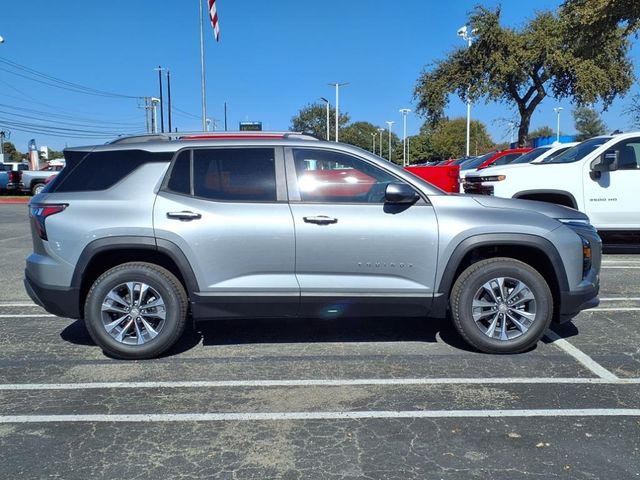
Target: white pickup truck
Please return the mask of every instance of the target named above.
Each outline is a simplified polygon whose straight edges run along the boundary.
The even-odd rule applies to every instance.
[[[593,224],[604,237],[611,235],[630,234],[634,237],[640,236],[640,131],[613,135],[595,137],[578,144],[546,162],[521,165],[516,168],[495,167],[472,173],[465,178],[464,193],[491,195],[502,197],[538,200],[569,206],[587,214]]]

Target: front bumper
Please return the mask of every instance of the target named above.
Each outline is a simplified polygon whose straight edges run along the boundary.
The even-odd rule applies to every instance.
[[[578,292],[561,292],[561,300],[559,314],[554,320],[558,323],[565,323],[569,321],[583,310],[596,307],[601,302],[598,296],[599,290],[599,285],[595,285]]]
[[[75,288],[70,288],[52,287],[39,284],[28,276],[25,271],[24,286],[29,297],[37,304],[41,306],[48,312],[57,316],[76,319],[81,317],[79,301],[79,290]]]

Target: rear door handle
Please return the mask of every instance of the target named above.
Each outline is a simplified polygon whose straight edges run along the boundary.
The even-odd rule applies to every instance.
[[[317,216],[315,216],[303,217],[304,222],[307,223],[311,223],[315,224],[322,225],[334,224],[338,222],[338,218],[332,218],[327,216],[321,215]]]
[[[167,217],[171,219],[178,219],[184,221],[189,221],[193,220],[200,219],[202,215],[198,213],[187,211],[183,211],[179,212],[167,212]]]

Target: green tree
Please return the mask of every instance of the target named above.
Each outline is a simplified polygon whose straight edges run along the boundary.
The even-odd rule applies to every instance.
[[[594,109],[584,106],[575,108],[573,111],[574,122],[577,133],[577,140],[582,141],[596,136],[606,134],[606,127],[599,114]]]
[[[291,120],[290,130],[295,131],[313,134],[319,138],[326,139],[326,104],[314,103],[303,107]],[[330,136],[333,137],[335,133],[335,108],[330,106],[329,126]],[[341,112],[340,114],[339,125],[341,129],[350,121],[349,114]]]
[[[501,11],[478,7],[469,16],[475,39],[471,47],[457,48],[440,61],[428,66],[419,78],[414,91],[418,111],[434,124],[442,118],[452,93],[463,99],[495,101],[515,106],[519,115],[518,145],[526,144],[532,114],[547,95],[556,99],[569,98],[580,104],[602,101],[605,108],[619,95],[626,93],[632,84],[633,72],[629,54],[628,32],[618,28],[600,41],[599,48],[583,49],[576,41],[580,33],[570,28],[566,16],[546,11],[539,12],[520,29],[506,27],[500,24]]]
[[[533,139],[543,137],[547,137],[554,136],[556,135],[556,131],[552,128],[548,126],[543,126],[537,128],[529,133],[528,137],[530,138],[528,139]]]
[[[434,154],[431,140],[432,128],[428,122],[424,122],[418,134],[408,138],[409,146],[409,159],[411,164],[418,163],[423,163],[434,158]]]
[[[628,105],[625,111],[626,114],[631,117],[632,123],[635,128],[640,128],[640,94],[632,96],[632,101],[630,105]]]
[[[339,141],[356,146],[372,152],[372,149],[374,134],[376,135],[376,150],[378,150],[378,131],[376,126],[368,122],[360,121],[349,124],[340,130]]]
[[[3,153],[9,157],[9,161],[16,162],[21,162],[23,155],[20,151],[18,151],[13,143],[5,140],[4,143],[4,149]]]
[[[591,46],[597,46],[597,43],[602,36],[607,36],[614,30],[621,27],[626,34],[636,32],[640,27],[640,3],[636,0],[567,0],[562,4],[561,13],[565,18],[569,27],[581,31],[584,40],[592,42]]]
[[[466,119],[461,117],[450,120],[446,119],[439,122],[430,134],[430,145],[434,156],[444,158],[458,158],[464,156],[466,151]],[[474,155],[482,153],[488,150],[493,146],[493,142],[489,135],[485,126],[482,122],[476,120],[472,120],[470,126],[470,154]]]

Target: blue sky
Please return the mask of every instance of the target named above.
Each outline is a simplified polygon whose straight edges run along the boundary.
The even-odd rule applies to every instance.
[[[208,116],[222,121],[224,101],[228,103],[229,129],[236,129],[240,120],[262,121],[265,129],[288,130],[291,118],[302,107],[324,96],[334,102],[334,90],[326,84],[337,81],[351,83],[341,90],[340,106],[354,121],[361,120],[384,126],[385,120],[395,120],[394,131],[401,135],[401,107],[413,108],[412,91],[424,66],[463,44],[456,34],[477,1],[403,0],[395,2],[376,0],[308,1],[276,0],[217,0],[221,32],[220,43],[215,42],[210,25],[205,28],[206,50]],[[173,105],[190,115],[174,111],[174,125],[183,131],[200,129],[200,88],[198,0],[169,1],[165,0],[58,1],[5,1],[0,19],[0,33],[6,40],[0,47],[0,57],[49,75],[97,89],[133,96],[158,96],[157,74],[153,69],[159,65],[171,69]],[[104,142],[103,138],[56,137],[17,130],[2,122],[15,121],[96,130],[144,131],[144,112],[133,98],[107,98],[80,94],[43,85],[6,71],[6,64],[0,63],[0,126],[12,131],[11,140],[24,152],[29,138],[54,148]],[[503,22],[517,27],[539,9],[556,9],[560,0],[485,0],[484,6],[503,5]],[[495,142],[508,140],[506,121],[517,118],[514,111],[502,104],[475,105],[471,116],[486,123]],[[618,100],[603,117],[610,130],[630,128],[630,119],[622,114],[630,98]],[[555,127],[554,99],[546,99],[533,117],[532,128],[544,125]],[[564,132],[572,133],[571,105],[565,100],[561,127]],[[454,98],[447,112],[450,117],[465,116],[465,105]],[[408,117],[408,134],[416,133],[424,120],[412,114]],[[638,76],[640,51],[636,39],[632,54]],[[81,126],[61,124],[77,118]],[[631,93],[640,92],[636,83]]]

